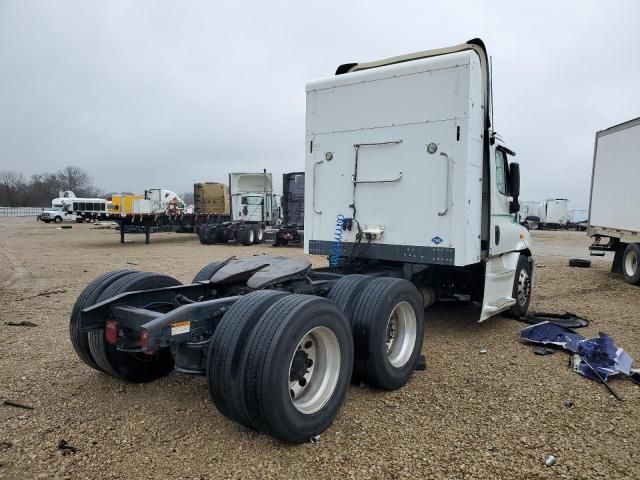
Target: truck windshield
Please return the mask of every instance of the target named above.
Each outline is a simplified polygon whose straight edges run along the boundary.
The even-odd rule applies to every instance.
[[[262,203],[262,197],[258,196],[243,196],[242,199],[242,204],[247,205],[261,205]]]

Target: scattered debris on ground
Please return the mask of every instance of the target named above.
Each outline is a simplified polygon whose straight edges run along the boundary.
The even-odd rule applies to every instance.
[[[591,262],[590,260],[574,258],[569,260],[569,265],[570,267],[581,268],[590,268],[591,266]]]
[[[25,409],[33,410],[34,408],[32,405],[15,401],[7,399],[2,403],[5,405],[12,406]]]
[[[588,320],[573,313],[567,312],[563,314],[553,313],[531,312],[526,315],[519,318],[520,321],[531,325],[535,325],[547,321],[568,328],[579,328],[589,325],[589,320]]]
[[[6,324],[4,325],[10,326],[31,327],[36,327],[39,325],[29,321],[22,321],[18,322],[14,321],[9,321],[4,323]]]
[[[604,333],[600,332],[597,337],[588,339],[568,328],[549,321],[527,327],[521,330],[520,335],[521,339],[527,342],[548,345],[556,345],[574,354],[572,358],[572,364],[574,371],[588,378],[602,383],[616,399],[621,400],[619,396],[610,386],[607,382],[612,376],[623,376],[636,382],[640,374],[640,370],[632,370],[633,358],[621,348],[617,346],[613,338]]]
[[[71,453],[75,453],[77,452],[77,448],[68,444],[68,443],[65,439],[61,439],[58,443],[58,449],[61,450],[63,455],[67,455]]]

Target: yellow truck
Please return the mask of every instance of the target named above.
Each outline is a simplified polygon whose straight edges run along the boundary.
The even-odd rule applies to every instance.
[[[113,195],[111,203],[111,214],[120,215],[127,215],[133,213],[133,209],[134,201],[144,199],[144,195]]]

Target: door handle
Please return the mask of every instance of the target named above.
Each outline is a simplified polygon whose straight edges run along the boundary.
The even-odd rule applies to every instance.
[[[356,180],[355,175],[352,175],[352,182],[355,184],[360,184],[387,183],[392,183],[397,182],[403,177],[403,173],[401,172],[400,172],[397,177],[392,179],[372,180]]]
[[[438,212],[438,216],[443,216],[447,214],[449,208],[450,200],[450,178],[451,162],[450,158],[447,153],[441,151],[441,156],[445,157],[447,164],[446,187],[445,208],[442,212]]]
[[[313,188],[312,203],[312,207],[313,211],[317,214],[322,214],[322,211],[317,209],[316,206],[316,167],[324,162],[321,160],[316,162],[315,162],[313,166]]]

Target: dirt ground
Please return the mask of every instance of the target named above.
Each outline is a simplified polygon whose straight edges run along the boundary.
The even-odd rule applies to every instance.
[[[88,368],[75,355],[68,336],[68,318],[75,299],[87,283],[105,271],[123,267],[167,273],[187,283],[204,264],[217,259],[273,251],[272,247],[202,246],[194,235],[161,233],[152,235],[151,245],[145,245],[143,235],[131,235],[123,246],[114,230],[100,230],[85,224],[64,230],[29,219],[0,219],[0,400],[9,399],[34,405],[31,411],[0,404],[0,478],[190,478],[310,478],[529,478],[640,478],[640,387],[624,379],[611,382],[624,401],[618,402],[600,385],[577,375],[568,366],[569,356],[562,352],[547,356],[534,356],[532,347],[518,342],[518,333],[524,324],[499,316],[478,325],[476,309],[460,304],[438,304],[428,310],[424,350],[429,368],[415,374],[408,385],[392,393],[351,385],[346,403],[333,426],[321,435],[321,443],[289,446],[225,420],[209,401],[205,378],[175,373],[150,384],[125,384]],[[533,232],[537,271],[531,310],[573,312],[591,319],[584,335],[605,331],[634,357],[640,360],[640,289],[608,275],[611,259],[593,258],[592,269],[568,268],[568,257],[588,258],[588,238],[584,232]],[[62,438],[78,450],[66,455],[57,448]],[[7,326],[6,321],[33,321],[37,327]],[[302,255],[302,249],[293,247],[277,250],[284,255]],[[545,457],[552,453],[558,460],[554,466],[545,466]],[[315,256],[314,265],[323,265],[326,260]]]

